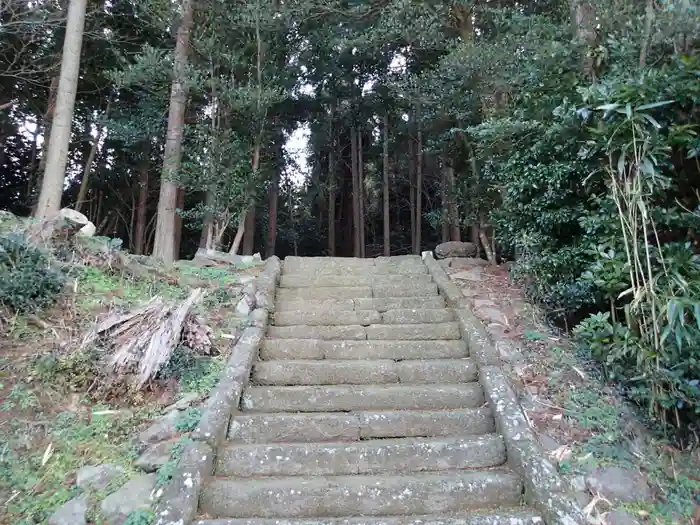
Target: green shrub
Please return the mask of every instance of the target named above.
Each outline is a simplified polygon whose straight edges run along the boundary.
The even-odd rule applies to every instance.
[[[43,308],[52,304],[57,298],[63,289],[64,277],[62,273],[51,266],[45,253],[29,243],[25,237],[18,233],[0,234],[0,303],[15,312],[20,313]]]

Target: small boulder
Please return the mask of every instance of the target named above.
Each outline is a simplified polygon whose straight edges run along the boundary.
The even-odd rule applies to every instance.
[[[98,492],[105,491],[113,481],[117,479],[124,474],[125,469],[119,466],[111,464],[103,464],[99,465],[87,465],[78,470],[76,483],[79,488],[87,492]]]
[[[151,473],[156,471],[170,459],[171,451],[174,442],[170,441],[163,442],[149,445],[143,453],[135,460],[134,465],[138,468],[148,473]]]
[[[169,406],[165,409],[165,412],[170,412],[174,410],[184,410],[199,400],[200,396],[197,392],[186,392],[181,395],[180,399],[173,404]]]
[[[87,493],[70,500],[57,509],[48,520],[48,525],[87,525],[86,515],[88,510],[89,500]]]
[[[145,474],[132,479],[122,486],[120,489],[106,497],[102,502],[100,506],[101,513],[109,525],[122,525],[131,513],[140,510],[146,511],[150,510],[152,499],[152,493],[155,487],[156,481],[156,474]]]
[[[476,267],[468,270],[464,270],[451,274],[452,279],[462,280],[473,281],[473,282],[480,281],[482,277],[482,272],[481,268]]]
[[[603,517],[605,525],[640,525],[640,522],[631,514],[627,512],[618,510],[606,513]]]
[[[603,467],[595,470],[586,477],[586,485],[592,493],[597,493],[614,503],[630,503],[652,499],[654,494],[643,475],[638,471],[630,470],[617,467]]]
[[[438,259],[442,259],[450,257],[463,257],[470,258],[475,257],[478,253],[478,248],[476,244],[470,242],[450,241],[438,245],[435,249],[435,254]]]
[[[179,433],[176,427],[177,422],[179,418],[179,413],[177,410],[173,410],[155,421],[151,426],[139,434],[139,440],[144,444],[150,444],[171,439],[177,436]]]

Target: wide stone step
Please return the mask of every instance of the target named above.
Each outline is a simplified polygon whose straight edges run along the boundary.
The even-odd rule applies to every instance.
[[[357,325],[331,326],[311,326],[305,325],[283,326],[271,326],[268,330],[268,339],[308,339],[331,340],[392,340],[396,341],[405,340],[456,340],[462,338],[458,322],[441,323],[398,325],[386,325],[376,324],[367,326]]]
[[[339,360],[391,359],[396,360],[409,360],[463,358],[469,355],[466,342],[462,340],[435,341],[380,341],[304,339],[265,339],[260,352],[260,358],[264,360],[316,360],[320,359]]]
[[[344,299],[365,298],[373,298],[372,288],[369,286],[362,286],[360,287],[342,287],[296,288],[278,288],[276,296],[277,300],[281,302],[291,300],[322,300],[344,298]]]
[[[422,309],[413,308],[409,309],[399,309],[389,310],[381,314],[383,324],[427,324],[451,322],[455,319],[453,311],[447,308],[429,309]]]
[[[340,413],[306,413],[238,414],[231,420],[228,438],[231,442],[247,443],[357,441],[363,439],[409,437],[436,437],[477,435],[495,432],[495,424],[490,408],[475,408],[452,410],[402,410],[364,411]]]
[[[363,516],[385,516],[451,513],[459,513],[481,508],[503,505],[513,506],[519,503],[523,490],[522,482],[515,474],[498,470],[486,470],[388,476],[369,476],[295,477],[252,479],[216,479],[205,486],[200,497],[200,511],[212,517],[265,518],[283,517],[287,519],[300,518]]]
[[[434,383],[447,384],[477,381],[477,368],[474,362],[468,359],[454,359],[448,360],[438,359],[436,360],[418,360],[397,362],[390,360],[284,360],[257,362],[253,368],[252,379],[254,383],[262,385],[324,385],[397,383],[408,384],[425,384]]]
[[[502,436],[491,434],[482,436],[464,437],[383,439],[348,443],[297,443],[228,445],[219,449],[215,475],[230,477],[284,476],[313,476],[421,472],[485,468],[503,465],[507,460],[505,445]]]
[[[405,279],[403,284],[384,284],[372,286],[372,298],[404,297],[423,297],[433,295],[438,295],[438,288],[436,283],[419,283],[413,284],[412,279]]]
[[[280,386],[248,387],[242,396],[241,405],[244,410],[254,412],[333,412],[359,410],[433,410],[467,408],[476,408],[484,404],[484,394],[478,382],[458,385],[347,385],[325,386]]]
[[[439,309],[410,309],[390,310],[383,313],[373,310],[336,311],[323,309],[315,310],[289,311],[278,312],[275,315],[274,322],[276,326],[335,326],[356,325],[367,326],[373,324],[425,324],[449,322],[454,320],[454,313],[451,309],[443,308]]]
[[[344,275],[331,274],[323,275],[304,273],[298,274],[286,274],[281,276],[279,286],[285,288],[326,287],[351,287],[384,285],[405,284],[407,279],[406,275],[387,274],[381,275],[372,274]],[[428,274],[421,273],[410,276],[410,284],[425,284],[432,283],[432,277]]]
[[[469,512],[461,517],[419,516],[360,517],[344,518],[328,518],[299,520],[273,519],[234,519],[200,520],[193,523],[197,525],[541,525],[545,523],[538,514],[529,510],[509,510],[499,509],[488,513],[476,512]]]
[[[332,311],[375,310],[381,313],[388,310],[401,309],[437,309],[446,307],[442,296],[430,296],[428,297],[361,298],[352,299],[301,300],[297,299],[278,301],[276,305],[276,311],[280,312],[287,311],[315,311],[319,310]]]
[[[382,314],[375,310],[334,311],[330,310],[308,310],[304,311],[285,311],[275,313],[274,322],[276,326],[296,326],[300,325],[311,326],[329,326],[360,325],[365,326],[382,323]]]

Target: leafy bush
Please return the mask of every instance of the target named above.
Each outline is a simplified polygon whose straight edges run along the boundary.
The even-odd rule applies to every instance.
[[[29,243],[25,237],[18,233],[0,234],[0,303],[15,312],[21,313],[43,308],[53,303],[63,289],[64,277],[59,271],[51,267],[48,259],[44,252]]]

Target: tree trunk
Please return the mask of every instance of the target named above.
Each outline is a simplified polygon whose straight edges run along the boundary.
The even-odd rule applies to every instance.
[[[254,251],[256,222],[256,210],[254,205],[249,208],[249,209],[246,215],[245,228],[245,232],[243,240],[242,253],[244,255],[252,255]]]
[[[137,255],[143,255],[145,252],[145,237],[147,218],[148,192],[149,176],[149,163],[146,159],[139,167],[139,194],[137,202],[136,221],[134,236],[134,250]]]
[[[80,212],[86,199],[89,183],[90,175],[100,142],[103,138],[103,128],[100,127],[92,144],[89,154],[85,163],[78,196],[77,199],[75,209]],[[111,98],[108,98],[107,105],[104,114],[106,117],[109,113],[111,104]]]
[[[459,214],[459,210],[456,197],[455,178],[454,168],[450,165],[446,165],[445,170],[447,189],[448,210],[449,216],[449,240],[454,241],[461,241],[461,231]]]
[[[361,257],[360,214],[360,202],[358,178],[357,153],[357,132],[354,126],[351,129],[351,160],[352,182],[352,192],[353,196],[352,200],[353,216],[353,250],[354,257]]]
[[[446,242],[450,240],[450,209],[448,197],[448,187],[447,166],[443,164],[443,168],[441,171],[441,199],[442,213],[441,236],[441,242]]]
[[[334,257],[336,254],[336,167],[335,163],[336,147],[335,133],[333,123],[335,105],[332,103],[331,108],[330,123],[329,127],[330,143],[328,161],[328,250],[329,256]]]
[[[419,128],[418,133],[417,155],[416,174],[416,201],[415,212],[416,216],[415,220],[416,228],[415,235],[414,254],[420,254],[421,248],[422,218],[422,197],[423,175],[423,139],[422,132]]]
[[[45,169],[35,216],[41,220],[45,220],[60,211],[71,134],[73,113],[80,67],[80,59],[84,29],[85,16],[87,0],[71,0],[68,9],[67,25],[63,48],[60,76],[57,93],[55,114],[50,136]]]
[[[388,131],[389,121],[387,112],[384,117],[384,130],[383,153],[383,230],[384,256],[391,256],[390,226],[390,222],[389,167],[389,142]]]
[[[248,221],[248,216],[251,209],[254,209],[255,203],[251,198],[246,209],[242,211],[240,218],[239,216],[238,226],[235,238],[229,253],[233,255],[237,254],[246,228],[246,224]],[[254,176],[256,178],[259,167],[261,145],[257,140],[254,149],[252,163],[252,168]]]
[[[575,36],[577,40],[583,43],[589,48],[594,46],[597,38],[596,25],[596,13],[594,5],[588,0],[571,0],[571,8],[572,20],[575,32]],[[588,53],[584,53],[581,65],[583,73],[595,82],[595,65],[594,58]]]
[[[185,90],[185,69],[187,64],[190,33],[193,22],[193,13],[192,0],[182,0],[183,13],[176,41],[174,71],[175,75],[172,83],[169,112],[160,193],[158,205],[156,229],[154,243],[153,256],[168,264],[174,262],[176,255],[176,213],[175,209],[178,201],[178,188],[173,179],[178,175],[180,169],[182,154],[182,146],[187,98]]]
[[[415,144],[413,139],[409,133],[408,144],[408,165],[409,181],[410,203],[409,207],[410,211],[411,244],[412,253],[416,253],[416,246],[415,242],[416,238],[416,215],[415,210],[416,202],[415,179],[416,170],[415,163],[416,158],[415,155]]]
[[[357,136],[358,169],[357,171],[359,195],[359,220],[360,246],[360,257],[363,258],[366,256],[365,220],[364,183],[363,149],[362,130],[359,130]]]
[[[177,196],[177,201],[175,229],[174,246],[175,259],[178,260],[180,251],[182,233],[183,219],[181,214],[184,210],[185,204],[185,189],[179,186]]]
[[[211,213],[209,210],[214,201],[214,197],[211,191],[207,191],[205,195],[205,206],[206,210],[204,214],[202,230],[200,236],[199,247],[208,249],[212,247],[210,243],[213,238],[213,218]]]
[[[277,231],[277,215],[279,191],[279,183],[280,173],[278,167],[275,171],[270,185],[268,199],[268,228],[265,254],[266,258],[274,256],[275,254]]]

